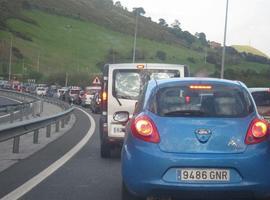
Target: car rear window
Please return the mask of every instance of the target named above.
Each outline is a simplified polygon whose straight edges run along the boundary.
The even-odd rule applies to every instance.
[[[88,95],[93,95],[100,91],[101,90],[95,89],[88,89],[84,92]]]
[[[70,90],[70,94],[75,95],[73,94],[78,95],[80,92],[80,90]]]
[[[161,116],[168,116],[177,117],[181,116],[186,117],[192,116],[205,117],[243,117],[249,115],[254,109],[249,96],[247,92],[238,87],[234,86],[216,85],[209,85],[201,87],[197,85],[189,85],[191,84],[179,86],[162,88],[157,92],[155,100],[156,108],[156,113]]]
[[[259,91],[257,92],[252,92],[252,95],[255,101],[257,106],[270,106],[270,91]]]
[[[113,95],[118,98],[129,99],[134,100],[138,100],[139,96],[144,85],[151,79],[157,79],[155,80],[164,79],[178,77],[180,77],[180,72],[179,70],[157,69],[146,69],[142,70],[126,69],[116,69],[118,70],[114,70],[114,75],[113,73],[114,78],[113,91]]]

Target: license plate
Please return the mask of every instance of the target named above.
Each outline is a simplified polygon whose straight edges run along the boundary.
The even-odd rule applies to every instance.
[[[177,171],[177,176],[178,180],[183,181],[197,181],[204,182],[202,181],[209,182],[229,182],[230,180],[230,170],[216,169],[180,169],[178,170]]]
[[[121,133],[125,132],[125,128],[117,126],[114,126],[113,128],[113,132],[116,133]]]

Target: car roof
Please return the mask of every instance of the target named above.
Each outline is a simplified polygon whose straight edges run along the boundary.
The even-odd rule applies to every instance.
[[[270,93],[270,88],[248,88],[250,92],[258,92],[269,91]]]
[[[239,81],[235,81],[231,80],[214,78],[194,77],[190,77],[186,78],[174,78],[158,80],[149,81],[153,83],[150,84],[155,84],[159,86],[160,87],[173,85],[182,83],[186,82],[184,83],[204,84],[208,84],[206,83],[213,84],[219,84],[232,85],[246,87],[243,83]]]
[[[171,67],[176,68],[180,66],[183,67],[186,65],[179,64],[175,64],[159,63],[119,63],[117,64],[109,64],[104,66],[105,68],[110,67],[114,67],[126,69],[130,68],[131,69],[136,69],[138,65],[139,66],[143,65],[144,67],[149,69],[154,68],[162,67],[166,66],[167,67]]]

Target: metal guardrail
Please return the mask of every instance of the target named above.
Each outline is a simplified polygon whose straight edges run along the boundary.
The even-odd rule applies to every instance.
[[[52,116],[46,117],[42,117],[28,120],[24,122],[21,120],[20,122],[16,122],[12,124],[6,124],[0,126],[0,143],[8,140],[13,139],[13,153],[19,153],[20,138],[21,136],[29,133],[34,132],[33,137],[33,143],[36,144],[38,143],[39,134],[39,130],[46,127],[46,137],[50,137],[51,133],[52,125],[55,124],[55,132],[59,132],[60,128],[60,122],[63,129],[69,121],[74,108],[73,108],[68,104],[56,99],[34,97],[36,96],[16,92],[16,95],[21,94],[28,97],[33,97],[39,100],[32,102],[28,102],[31,108],[34,108],[35,102],[41,102],[42,106],[41,107],[43,110],[43,101],[57,105],[61,107],[64,111],[58,114]],[[41,109],[38,110],[42,111]],[[4,91],[7,92],[9,91]]]
[[[27,93],[18,92],[13,90],[10,90],[0,89],[0,92],[5,95],[5,94],[9,97],[13,98],[22,102],[27,102],[29,103],[33,101],[40,100],[40,98],[34,95]]]
[[[10,90],[6,90],[0,89],[0,94],[5,97],[7,97],[21,101],[22,103],[13,104],[5,105],[0,106],[0,112],[4,113],[2,112],[8,113],[9,120],[7,120],[11,123],[13,123],[16,119],[20,119],[21,122],[25,116],[28,121],[30,113],[33,117],[38,116],[42,113],[43,109],[43,100],[40,98],[36,96],[30,94],[22,93]],[[2,122],[4,121],[3,119]]]
[[[55,129],[56,132],[59,132],[60,126],[60,121],[61,123],[61,128],[64,128],[66,123],[68,123],[70,119],[70,115],[71,115],[73,111],[73,107],[59,114],[48,117],[44,117],[27,121],[25,122],[18,122],[13,124],[9,124],[4,126],[1,126],[0,131],[0,142],[3,142],[7,140],[14,139],[13,146],[13,153],[19,153],[19,146],[20,136],[33,132],[34,132],[33,141],[34,144],[37,144],[38,142],[39,129],[47,127],[46,128],[46,136],[50,138],[51,130],[51,126],[52,124],[56,124]]]

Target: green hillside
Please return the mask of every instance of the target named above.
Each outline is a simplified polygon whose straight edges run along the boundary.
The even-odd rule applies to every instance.
[[[250,53],[256,55],[266,57],[270,57],[266,55],[266,54],[259,50],[251,46],[247,45],[233,45],[232,47],[236,49],[238,52],[243,53],[241,52]]]
[[[26,67],[37,68],[38,55],[41,73],[53,73],[66,71],[81,71],[89,73],[93,73],[100,72],[101,65],[109,60],[117,62],[132,62],[132,57],[133,37],[122,33],[112,31],[96,24],[45,13],[40,11],[25,11],[24,15],[36,21],[38,26],[15,19],[8,20],[8,26],[14,30],[24,34],[33,41],[29,41],[16,37],[13,38],[13,43],[20,51],[26,59],[24,61]],[[201,65],[204,61],[204,55],[195,51],[184,47],[169,45],[165,43],[160,43],[142,38],[138,38],[137,45],[139,58],[136,62],[157,62],[180,63],[191,65],[192,72],[198,72],[202,66],[207,69],[210,73],[215,69],[212,64]],[[18,58],[13,65],[18,66],[14,69],[14,73],[22,73],[21,68],[23,60]],[[4,38],[7,44],[9,44],[10,36],[8,32],[0,31],[0,38]],[[165,52],[166,56],[166,60],[160,60],[156,55],[157,51]]]

